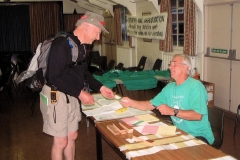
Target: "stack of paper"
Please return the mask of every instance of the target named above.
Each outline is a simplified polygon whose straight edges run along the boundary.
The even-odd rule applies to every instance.
[[[176,126],[166,126],[150,125],[145,125],[142,130],[141,133],[144,134],[153,134],[168,135],[175,135],[176,133]]]

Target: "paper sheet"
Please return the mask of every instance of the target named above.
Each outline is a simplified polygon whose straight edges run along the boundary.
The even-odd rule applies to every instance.
[[[176,126],[159,126],[157,133],[157,134],[164,135],[175,135],[176,133]]]
[[[158,132],[159,126],[155,125],[145,125],[143,128],[141,133],[146,134],[156,134]]]
[[[160,120],[152,115],[148,114],[146,114],[142,115],[134,116],[141,120],[147,122],[153,122],[158,121]]]
[[[144,123],[141,125],[134,127],[134,129],[138,131],[140,133],[144,135],[153,134],[157,134],[157,130],[155,133],[147,133],[147,131],[145,132],[143,132],[143,130],[146,125],[151,125],[160,127],[158,126],[168,126],[168,125],[162,122],[158,122],[153,124],[148,124]]]

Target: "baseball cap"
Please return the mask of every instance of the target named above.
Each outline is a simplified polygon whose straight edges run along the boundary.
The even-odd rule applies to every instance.
[[[104,27],[104,17],[95,13],[91,12],[87,12],[77,21],[76,26],[80,26],[79,25],[83,23],[81,22],[86,22],[94,25],[98,27],[104,32],[109,33]]]

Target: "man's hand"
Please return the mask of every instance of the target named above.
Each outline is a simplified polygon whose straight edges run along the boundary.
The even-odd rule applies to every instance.
[[[132,100],[131,99],[127,97],[124,97],[119,101],[122,106],[124,107],[128,107],[132,106]]]
[[[163,104],[157,107],[157,108],[162,115],[172,115],[170,116],[174,115],[174,108],[172,108],[166,105],[167,104]]]
[[[110,99],[114,99],[114,94],[112,90],[104,86],[103,85],[100,89],[101,94],[106,98]]]
[[[86,105],[92,105],[96,102],[94,102],[94,98],[91,94],[87,92],[82,90],[80,93],[79,97],[78,97],[83,104]]]

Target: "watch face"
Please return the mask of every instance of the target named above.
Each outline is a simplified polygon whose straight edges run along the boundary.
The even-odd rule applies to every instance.
[[[174,112],[174,116],[176,116],[178,114],[179,110],[177,109],[175,109]]]

